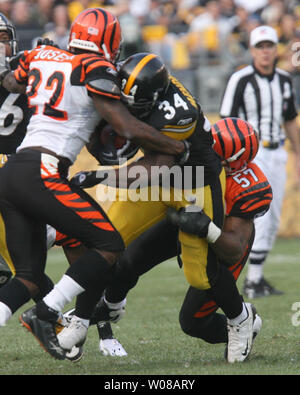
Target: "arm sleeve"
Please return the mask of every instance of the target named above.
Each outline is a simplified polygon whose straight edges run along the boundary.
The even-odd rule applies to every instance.
[[[117,72],[114,66],[109,62],[103,60],[96,56],[95,57],[88,59],[84,62],[85,78],[85,83],[86,87],[89,92],[98,94],[106,96],[115,99],[120,99],[121,94],[117,77]]]
[[[29,64],[27,60],[27,57],[30,51],[25,51],[20,55],[19,59],[19,63],[17,68],[15,69],[14,74],[14,75],[16,79],[19,83],[25,83],[28,77],[28,72]]]
[[[298,113],[297,112],[295,101],[295,98],[292,85],[292,81],[290,80],[289,79],[290,91],[290,97],[288,98],[286,104],[287,102],[286,108],[283,109],[283,115],[284,121],[290,121],[297,117]]]
[[[231,117],[238,117],[239,109],[241,105],[241,100],[242,98],[240,86],[240,81],[239,77],[234,73],[230,78],[225,89],[225,90],[221,104],[220,111],[220,118]]]

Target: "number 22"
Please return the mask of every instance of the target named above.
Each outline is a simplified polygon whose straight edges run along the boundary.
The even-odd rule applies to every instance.
[[[64,89],[65,81],[65,77],[63,73],[59,71],[55,71],[48,79],[45,86],[45,89],[50,90],[54,90],[52,95],[49,101],[44,104],[43,114],[52,118],[59,120],[68,120],[67,111],[58,110],[57,108],[62,98]],[[28,76],[28,83],[31,87],[30,91],[27,92],[27,96],[29,101],[36,96],[39,88],[42,81],[42,78],[40,70],[35,68],[31,70]],[[36,115],[38,111],[38,106],[30,105],[34,112]]]

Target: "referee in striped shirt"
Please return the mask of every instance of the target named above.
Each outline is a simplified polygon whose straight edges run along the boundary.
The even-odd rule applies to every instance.
[[[259,151],[254,161],[258,164],[267,177],[273,189],[273,200],[270,210],[262,217],[255,219],[256,235],[250,256],[250,261],[243,291],[248,298],[252,298],[283,293],[270,285],[263,276],[263,264],[273,246],[279,227],[286,175],[287,152],[284,147],[285,139],[289,138],[296,157],[295,167],[300,181],[300,148],[299,131],[296,119],[297,115],[291,79],[288,73],[276,67],[277,49],[278,38],[275,30],[268,26],[261,26],[254,29],[250,35],[250,47],[253,63],[234,73],[229,79],[222,102],[220,112],[220,117],[239,117],[251,123],[254,128],[258,131],[260,139],[260,146]]]

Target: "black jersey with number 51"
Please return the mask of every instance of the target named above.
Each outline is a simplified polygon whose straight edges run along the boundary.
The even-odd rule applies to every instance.
[[[21,94],[11,93],[1,86],[0,87],[0,154],[9,154],[14,153],[22,141],[25,135],[27,126],[29,120],[30,114],[27,103],[27,98],[25,94]],[[10,64],[11,69],[13,70],[17,67],[19,56],[11,59]]]

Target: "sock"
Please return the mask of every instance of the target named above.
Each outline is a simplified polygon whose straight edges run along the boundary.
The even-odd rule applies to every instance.
[[[133,264],[131,267],[129,259],[122,258],[121,256],[119,264],[115,265],[115,270],[112,282],[106,287],[105,294],[106,300],[112,303],[117,303],[125,299],[129,290],[133,288],[137,284],[139,277],[141,274]],[[142,261],[140,267],[142,273]]]
[[[21,281],[14,277],[10,282],[0,289],[0,301],[7,306],[11,311],[13,315],[17,310],[31,299],[31,296],[27,287]]]
[[[250,282],[252,282],[256,284],[259,283],[259,282],[263,276],[263,266],[265,259],[265,258],[261,259],[250,259],[250,262],[248,266],[247,279]]]
[[[236,317],[232,319],[229,319],[228,322],[231,326],[237,325],[244,321],[248,316],[249,314],[247,309],[245,305],[245,303],[243,303],[243,309],[241,314],[240,314]]]
[[[10,308],[5,304],[1,302],[0,303],[0,327],[5,326],[7,322],[10,318],[12,316],[12,312]]]
[[[93,250],[87,250],[84,254],[69,267],[66,274],[79,284],[83,289],[99,289],[99,292],[105,289],[109,281],[113,266],[112,266],[97,252]]]
[[[79,317],[85,319],[90,319],[91,316],[94,309],[96,305],[99,301],[102,295],[102,290],[88,290],[77,296],[76,301],[75,314]]]
[[[67,275],[63,275],[62,279],[55,285],[52,291],[43,298],[43,300],[47,306],[56,311],[60,312],[66,304],[70,302],[76,296],[83,292],[84,292],[84,288],[83,288],[75,281]]]
[[[235,280],[231,272],[227,268],[220,264],[219,269],[218,276],[210,289],[205,291],[210,299],[213,299],[218,306],[222,309],[228,319],[234,318],[241,314],[243,308],[242,305],[242,299],[237,287]]]
[[[40,301],[45,296],[54,288],[54,285],[51,279],[45,274],[41,279],[39,282],[39,291],[38,295],[37,295],[32,298],[35,302],[36,303]]]
[[[117,310],[118,310],[126,306],[126,298],[121,301],[116,303],[112,303],[108,301],[107,300],[105,296],[104,297],[104,301],[110,309]]]
[[[86,291],[77,297],[75,313],[78,317],[85,319],[90,319],[95,306],[99,301],[104,291],[112,277],[115,270],[115,266],[111,266],[101,255],[94,251],[89,251],[86,255],[89,259],[84,265],[79,259],[68,269],[67,273],[80,284],[85,286]]]
[[[111,339],[113,339],[114,338],[111,326],[109,322],[106,323],[102,322],[98,322],[97,324],[97,328],[99,336],[102,340]]]

